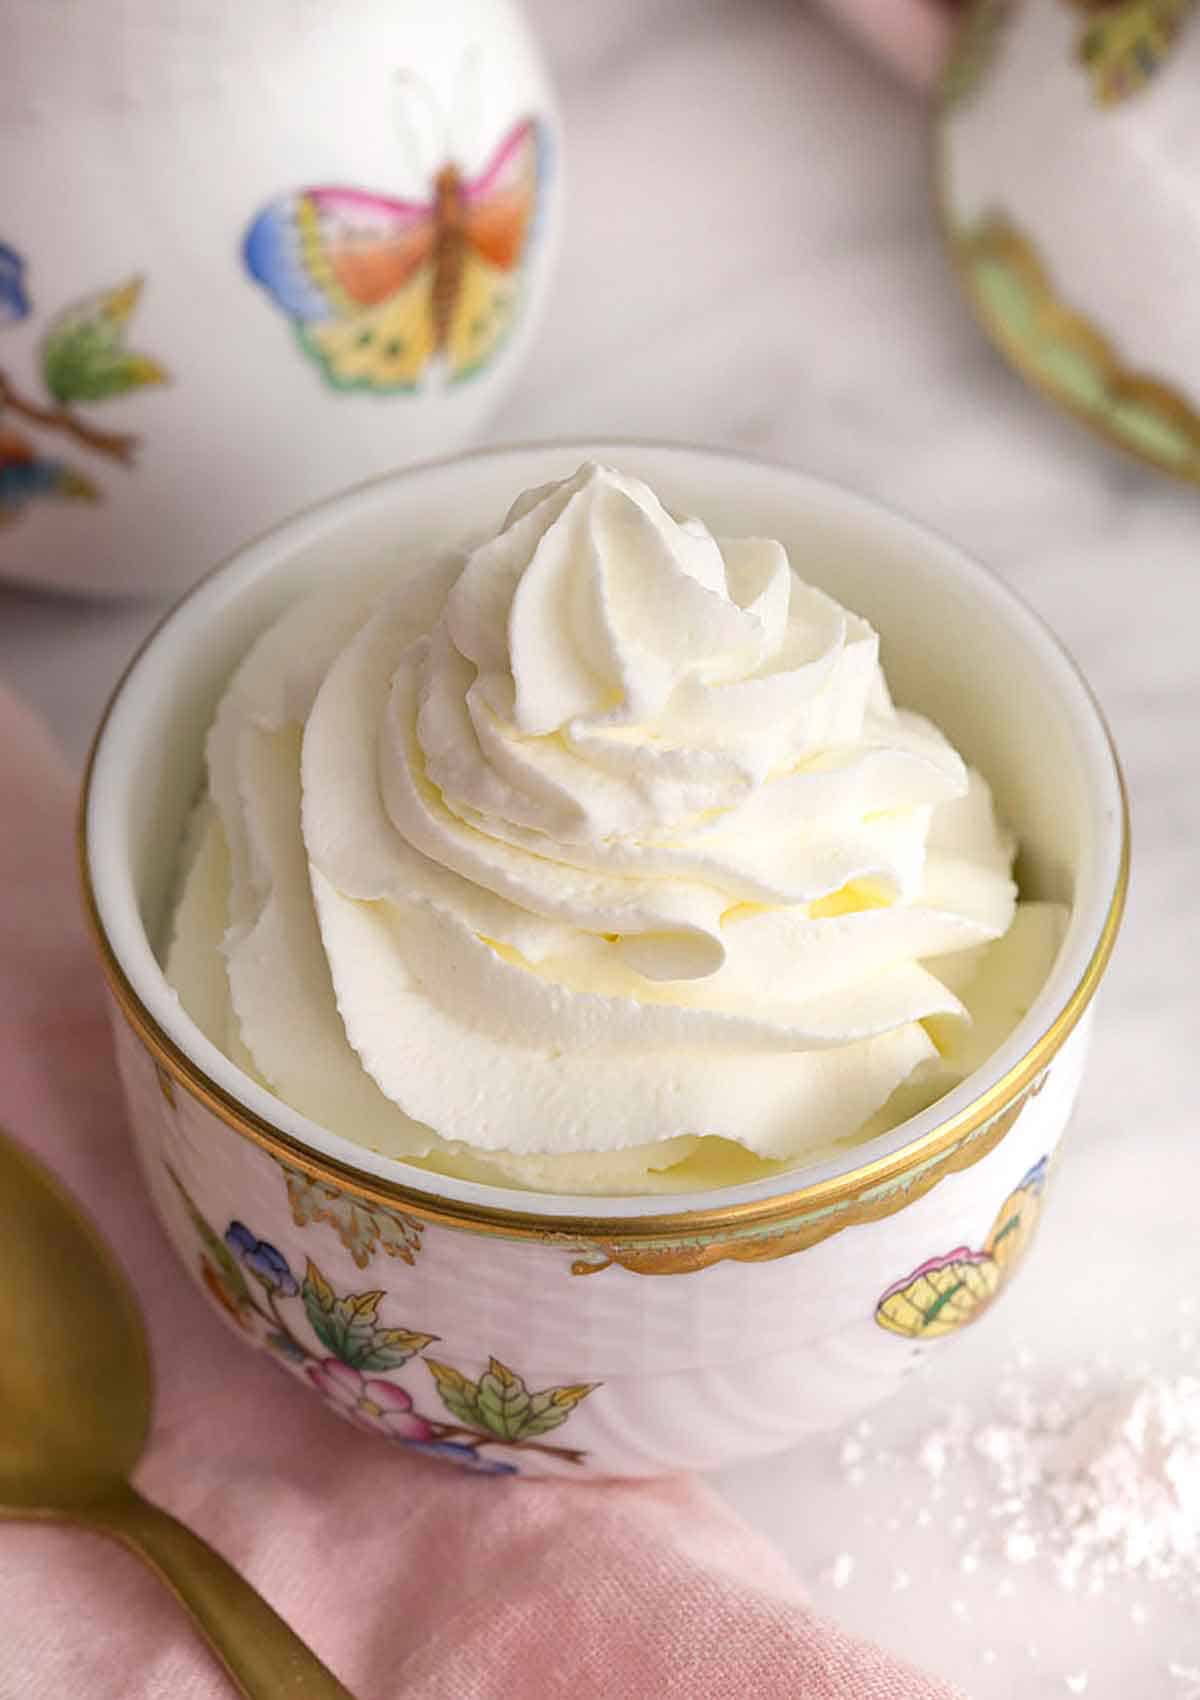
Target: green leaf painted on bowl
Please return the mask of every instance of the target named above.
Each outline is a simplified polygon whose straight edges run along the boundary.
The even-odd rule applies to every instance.
[[[478,1407],[478,1390],[475,1383],[453,1367],[426,1357],[423,1361],[433,1376],[438,1393],[447,1410],[461,1422],[471,1426],[482,1426]]]
[[[460,1422],[484,1430],[499,1439],[511,1442],[532,1439],[559,1427],[597,1384],[579,1384],[551,1388],[531,1393],[524,1379],[497,1358],[490,1358],[487,1370],[476,1383],[451,1366],[427,1358],[423,1360],[432,1373],[443,1404]]]
[[[158,362],[125,346],[127,326],[141,293],[141,279],[135,279],[71,306],[51,322],[41,345],[42,371],[48,390],[60,404],[101,401],[145,386],[166,383],[169,375]]]
[[[493,1357],[489,1362],[489,1369],[478,1382],[478,1406],[481,1418],[492,1432],[503,1438],[514,1439],[519,1436],[531,1409],[530,1396],[523,1380]]]
[[[1083,26],[1076,47],[1076,58],[1090,76],[1094,98],[1102,107],[1117,104],[1144,89],[1169,56],[1196,0],[1113,0]]]
[[[551,1389],[532,1395],[531,1411],[521,1430],[521,1438],[529,1438],[546,1433],[560,1426],[583,1399],[594,1390],[594,1384],[579,1384]]]
[[[307,1317],[316,1336],[331,1354],[349,1366],[362,1371],[380,1371],[400,1367],[435,1339],[435,1335],[399,1328],[385,1327],[379,1322],[378,1309],[384,1294],[379,1290],[339,1297],[318,1267],[309,1259],[301,1293]]]

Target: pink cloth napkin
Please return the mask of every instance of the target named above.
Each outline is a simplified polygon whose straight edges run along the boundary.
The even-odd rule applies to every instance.
[[[950,1692],[814,1616],[787,1564],[705,1485],[685,1477],[632,1485],[485,1480],[394,1452],[386,1442],[346,1427],[296,1384],[231,1338],[183,1277],[154,1220],[130,1151],[98,980],[76,901],[72,846],[73,784],[45,731],[23,707],[0,692],[0,1121],[62,1174],[103,1228],[133,1280],[147,1313],[159,1391],[155,1429],[138,1485],[226,1553],[362,1700],[728,1700],[946,1700]],[[77,1529],[0,1525],[0,1696],[60,1695],[83,1700],[225,1700],[233,1690],[166,1589],[123,1550]]]

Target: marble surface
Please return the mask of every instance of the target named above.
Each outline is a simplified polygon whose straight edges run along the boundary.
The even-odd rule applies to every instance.
[[[1123,1374],[1196,1372],[1200,1352],[1189,1304],[1200,1291],[1200,1149],[1195,1138],[1194,1049],[1200,945],[1200,711],[1195,635],[1200,617],[1200,498],[1117,458],[1024,391],[983,344],[958,298],[938,247],[928,193],[928,121],[919,101],[850,49],[796,0],[618,0],[591,8],[530,0],[565,100],[570,176],[567,241],[541,341],[488,440],[619,433],[700,441],[795,463],[877,494],[975,550],[1041,611],[1074,652],[1103,702],[1127,768],[1135,820],[1135,874],[1125,931],[1103,996],[1094,1059],[1041,1237],[1025,1274],[985,1326],[940,1348],[923,1379],[875,1417],[868,1452],[883,1437],[902,1461],[860,1481],[839,1462],[844,1437],[720,1476],[720,1488],[788,1551],[821,1606],[986,1700],[1086,1694],[1099,1700],[1186,1700],[1200,1668],[1200,1609],[1164,1588],[1122,1579],[1083,1599],[1060,1591],[1044,1558],[1015,1568],[987,1546],[987,1497],[965,1477],[943,1480],[937,1500],[916,1458],[920,1440],[948,1403],[963,1400],[981,1421],[1014,1361],[1029,1384],[1053,1394],[1081,1370],[1098,1386]],[[42,708],[77,759],[120,666],[160,612],[152,604],[100,605],[0,591],[0,673]],[[964,1539],[984,1541],[978,1569],[963,1570]]]

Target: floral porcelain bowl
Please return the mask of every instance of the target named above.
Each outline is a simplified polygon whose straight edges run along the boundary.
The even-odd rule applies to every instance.
[[[1200,15],[1193,0],[971,0],[943,80],[937,134],[937,191],[947,243],[971,305],[998,348],[1029,382],[1114,443],[1173,475],[1200,482],[1200,350],[1193,303],[1200,285],[1200,191],[1195,170],[1200,151]]]
[[[4,197],[0,218],[0,579],[95,594],[176,594],[247,537],[355,479],[457,449],[477,434],[523,363],[548,286],[561,221],[562,137],[543,60],[516,0],[252,0],[192,0],[182,7],[155,0],[7,0],[3,26]]]
[[[1125,810],[1116,758],[1089,690],[1052,636],[1012,594],[955,548],[859,496],[781,468],[684,448],[602,443],[503,449],[401,472],[312,509],[239,553],[192,592],[161,625],[120,683],[96,740],[82,803],[82,868],[95,935],[109,981],[119,1056],[140,1156],[155,1207],[186,1268],[247,1345],[267,1352],[342,1415],[405,1446],[489,1473],[648,1474],[769,1453],[876,1403],[956,1330],[980,1317],[1018,1266],[1036,1225],[1085,1060],[1092,1001],[1119,926],[1128,864]],[[672,509],[701,513],[717,532],[778,537],[823,587],[880,629],[897,700],[929,713],[988,777],[1021,842],[1024,891],[1070,905],[1069,928],[1047,985],[998,1054],[930,1110],[837,1161],[703,1194],[585,1199],[520,1192],[432,1175],[378,1155],[295,1113],[243,1074],[191,1024],[165,981],[157,955],[184,821],[201,782],[203,733],[222,687],[251,640],[286,602],[343,564],[394,559],[398,537],[414,558],[495,524],[515,492],[564,476],[591,455],[644,478]]]

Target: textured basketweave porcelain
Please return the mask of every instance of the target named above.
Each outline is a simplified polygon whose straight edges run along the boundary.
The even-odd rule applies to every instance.
[[[120,1062],[141,1160],[156,1209],[185,1266],[232,1326],[358,1426],[483,1473],[644,1474],[768,1453],[880,1401],[923,1357],[947,1350],[946,1336],[981,1316],[1018,1266],[1037,1224],[1083,1068],[1093,995],[1120,921],[1128,840],[1117,763],[1086,687],[1042,625],[990,577],[950,547],[856,496],[788,471],[695,451],[614,443],[499,451],[415,470],[364,487],[303,516],[239,554],[169,616],[120,685],[97,740],[84,796],[84,882],[112,993]],[[409,1169],[307,1122],[238,1072],[185,1019],[154,961],[180,828],[199,781],[202,733],[231,664],[285,599],[335,568],[493,527],[515,491],[566,473],[590,454],[649,480],[672,508],[701,513],[719,530],[780,536],[800,570],[876,623],[898,700],[928,711],[987,773],[1021,838],[1026,891],[1071,901],[1072,921],[1048,986],[997,1057],[931,1110],[870,1145],[771,1180],[706,1193],[646,1198],[566,1198],[474,1185]]]
[[[997,347],[1026,379],[1110,440],[1173,475],[1200,482],[1200,348],[1193,305],[1200,282],[1200,189],[1195,171],[1200,139],[1200,16],[1193,0],[971,0],[943,81],[937,131],[937,191],[947,243],[972,306]]]

